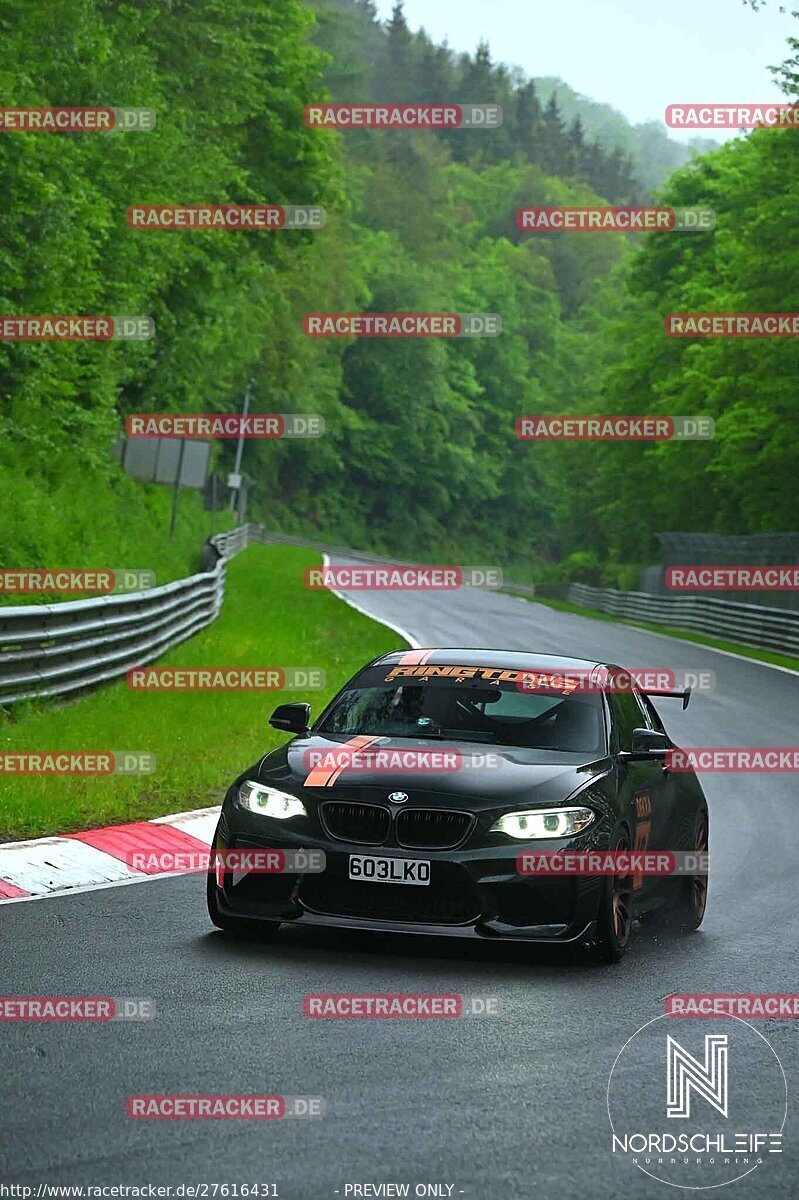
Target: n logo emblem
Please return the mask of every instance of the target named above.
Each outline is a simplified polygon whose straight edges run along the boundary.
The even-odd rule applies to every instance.
[[[690,1116],[690,1093],[692,1089],[723,1116],[727,1118],[728,1066],[728,1035],[705,1035],[705,1063],[701,1063],[685,1050],[683,1046],[671,1036],[667,1036],[667,1118],[686,1118]]]

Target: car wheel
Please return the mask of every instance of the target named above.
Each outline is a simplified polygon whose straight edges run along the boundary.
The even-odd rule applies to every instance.
[[[631,933],[633,914],[632,877],[628,874],[608,877],[602,881],[603,887],[595,936],[591,948],[591,954],[595,961],[608,964],[619,962],[624,956],[628,947]],[[617,836],[612,851],[625,851],[629,849],[629,837],[623,832]]]
[[[271,941],[275,936],[281,922],[268,922],[230,916],[220,911],[218,901],[218,891],[213,872],[209,870],[207,881],[207,903],[210,920],[218,928],[242,937],[263,941]]]
[[[670,926],[685,931],[695,931],[702,923],[706,909],[708,886],[708,877],[706,873],[678,878],[674,903],[663,911],[665,922]],[[695,826],[693,842],[696,853],[706,853],[708,849],[709,831],[709,822],[707,810],[703,809],[698,815]]]

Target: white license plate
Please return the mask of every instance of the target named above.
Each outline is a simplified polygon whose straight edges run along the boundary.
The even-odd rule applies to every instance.
[[[353,880],[415,885],[430,885],[430,861],[360,855],[352,854],[349,857],[349,878]]]

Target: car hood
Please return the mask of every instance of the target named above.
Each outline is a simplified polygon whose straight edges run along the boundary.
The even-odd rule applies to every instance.
[[[320,799],[385,800],[392,791],[406,792],[410,804],[452,805],[456,801],[472,810],[490,809],[498,804],[559,804],[577,790],[610,771],[613,762],[607,757],[573,752],[493,746],[466,742],[384,737],[370,740],[358,764],[349,766],[354,749],[352,737],[301,736],[262,759],[257,772],[260,781],[299,795],[313,795]]]

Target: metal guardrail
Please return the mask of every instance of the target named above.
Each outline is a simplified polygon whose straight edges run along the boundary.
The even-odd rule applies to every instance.
[[[537,585],[518,583],[506,578],[502,585],[502,591],[532,597],[567,599],[573,603],[623,617],[676,626],[689,630],[728,637],[743,644],[799,655],[799,612],[715,598],[639,592],[625,592],[579,584]],[[368,551],[317,542],[301,537],[263,531],[260,538],[265,542],[309,547],[336,557],[346,557],[368,562],[389,562],[398,565],[415,566],[420,564],[377,555]]]
[[[218,616],[223,601],[227,559],[261,537],[261,527],[250,524],[209,539],[221,555],[214,568],[149,590],[46,605],[0,607],[0,707],[26,699],[70,694],[125,674],[131,668],[146,664],[211,623]]]
[[[799,655],[799,612],[695,595],[655,595],[639,592],[624,592],[581,584],[572,584],[567,593],[570,602],[623,618],[668,625],[673,628],[709,634],[759,648]]]
[[[209,539],[221,556],[212,569],[149,590],[46,605],[0,606],[0,707],[32,698],[68,695],[123,675],[130,669],[150,662],[210,624],[219,614],[223,602],[227,560],[252,543],[277,543],[316,546],[307,539],[267,533],[262,526],[250,524]],[[570,602],[626,619],[665,624],[669,626],[724,637],[756,647],[799,655],[799,612],[694,595],[656,595],[572,584],[567,591]],[[318,544],[318,548],[369,561],[389,561],[361,551]],[[523,586],[507,583],[508,590],[534,591]]]

